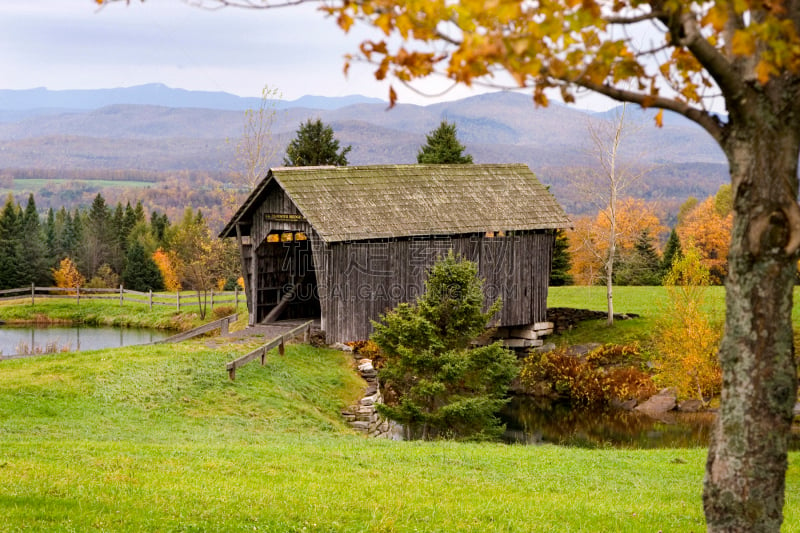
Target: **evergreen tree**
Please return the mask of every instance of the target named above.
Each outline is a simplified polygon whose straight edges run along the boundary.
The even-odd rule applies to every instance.
[[[24,283],[20,275],[22,242],[21,234],[22,226],[22,214],[19,207],[15,202],[13,195],[9,194],[0,215],[0,289],[17,288]]]
[[[63,208],[59,213],[64,212],[64,218],[63,229],[59,244],[59,256],[75,258],[79,257],[79,252],[83,238],[83,226],[81,214],[77,209],[71,214]]]
[[[150,219],[150,230],[159,245],[162,246],[165,244],[166,236],[166,232],[170,224],[166,214],[160,214],[156,211],[152,211]]]
[[[99,192],[93,201],[86,217],[82,250],[82,265],[89,278],[93,277],[100,266],[105,263],[112,263],[115,241],[113,217],[102,196]]]
[[[555,234],[555,238],[552,263],[549,284],[551,286],[557,286],[572,285],[574,281],[572,276],[569,272],[571,268],[571,258],[569,252],[569,242],[566,231],[562,230],[557,230]]]
[[[21,234],[22,242],[21,250],[20,279],[23,284],[27,285],[33,283],[45,285],[51,281],[50,270],[47,260],[46,246],[42,229],[33,194],[30,194],[21,220]]]
[[[49,208],[47,214],[44,231],[45,235],[45,255],[48,266],[52,268],[56,265],[57,249],[57,229],[55,213],[52,208]]]
[[[126,288],[137,291],[149,291],[147,290],[159,291],[164,289],[164,282],[160,270],[154,261],[145,251],[141,244],[135,242],[131,244],[127,255],[125,267],[122,276],[122,283]]]
[[[340,150],[339,140],[334,139],[333,129],[325,124],[319,119],[312,122],[310,118],[306,123],[300,125],[295,138],[287,146],[284,164],[288,166],[320,166],[325,165],[346,166],[348,162],[346,156],[351,150],[353,146],[348,146]]]
[[[638,236],[633,249],[626,257],[620,259],[619,265],[615,267],[614,282],[618,285],[630,285],[643,286],[660,285],[662,277],[661,270],[661,260],[652,242],[649,230],[645,229]]]
[[[669,274],[675,261],[683,256],[682,249],[679,237],[675,228],[674,227],[671,231],[662,256],[661,265],[661,274],[662,280]]]
[[[475,263],[458,259],[451,253],[433,266],[425,286],[425,292],[416,304],[403,303],[382,317],[380,323],[374,323],[375,331],[372,338],[383,352],[384,366],[380,372],[381,382],[398,396],[397,402],[377,407],[383,415],[402,423],[409,438],[476,438],[497,436],[503,429],[495,414],[506,402],[505,395],[508,385],[517,372],[516,357],[498,343],[480,347],[471,347],[470,342],[484,331],[490,319],[500,308],[499,300],[483,313],[484,298]]]
[[[426,144],[421,147],[417,155],[417,163],[424,164],[470,164],[474,162],[471,155],[462,155],[465,148],[458,140],[455,123],[450,123],[443,119],[438,128],[426,136]]]

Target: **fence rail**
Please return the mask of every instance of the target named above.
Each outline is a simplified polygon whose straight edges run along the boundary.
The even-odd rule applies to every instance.
[[[243,366],[256,358],[260,358],[261,365],[264,366],[267,352],[277,347],[281,356],[285,354],[285,343],[301,335],[304,335],[304,341],[308,341],[308,339],[313,320],[311,320],[273,339],[267,343],[245,355],[225,364],[231,381],[235,380],[236,369]]]
[[[151,311],[154,305],[161,306],[174,306],[179,312],[182,307],[197,307],[207,304],[212,310],[215,305],[232,304],[238,308],[241,294],[237,286],[236,291],[208,292],[203,302],[198,300],[197,293],[158,293],[137,291],[126,289],[121,285],[118,289],[114,288],[58,287],[39,287],[33,285],[26,287],[0,290],[0,302],[4,301],[21,300],[29,301],[33,305],[37,299],[73,299],[79,304],[81,299],[112,300],[118,300],[121,306],[128,302],[148,305]]]
[[[228,329],[231,322],[235,322],[238,318],[238,314],[236,313],[197,327],[192,329],[155,342],[155,344],[180,342],[209,332],[217,329],[221,330],[220,335],[224,335],[228,333]]]

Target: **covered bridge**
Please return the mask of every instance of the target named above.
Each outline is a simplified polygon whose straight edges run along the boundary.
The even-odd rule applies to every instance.
[[[451,250],[477,263],[488,298],[503,297],[503,308],[496,318],[499,326],[522,327],[546,320],[547,292],[555,230],[570,227],[571,223],[558,203],[525,164],[482,164],[478,165],[392,165],[340,167],[291,167],[271,169],[220,233],[220,237],[237,237],[241,254],[250,325],[285,318],[319,318],[328,342],[367,339],[372,330],[370,322],[403,301],[414,301],[422,292],[427,271],[437,258]]]

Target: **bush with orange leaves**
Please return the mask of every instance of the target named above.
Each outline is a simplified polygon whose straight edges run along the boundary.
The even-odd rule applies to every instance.
[[[66,288],[74,288],[84,286],[86,281],[84,276],[79,272],[76,266],[69,257],[65,257],[60,263],[58,269],[53,269],[53,277],[57,287]]]

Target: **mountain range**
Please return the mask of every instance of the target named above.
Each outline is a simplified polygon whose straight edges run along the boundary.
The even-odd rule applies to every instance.
[[[16,91],[0,90],[0,169],[139,170],[161,172],[192,170],[223,172],[230,169],[236,142],[243,132],[244,110],[260,106],[260,99],[240,97],[226,93],[172,89],[158,83],[122,89],[59,91],[36,89]],[[588,124],[595,124],[619,114],[619,109],[598,114],[558,104],[536,109],[529,95],[511,92],[497,92],[429,106],[399,104],[389,110],[387,102],[357,95],[337,98],[308,96],[296,100],[267,102],[275,114],[271,129],[276,152],[273,165],[281,164],[284,149],[304,120],[319,118],[331,126],[343,146],[351,145],[350,164],[376,164],[413,163],[426,135],[445,119],[457,124],[459,138],[476,162],[526,162],[572,213],[586,210],[585,200],[576,196],[571,179],[582,168],[596,166]],[[688,196],[706,197],[727,181],[727,164],[721,150],[700,127],[678,115],[665,112],[663,127],[655,127],[654,111],[626,108],[629,135],[623,140],[621,158],[650,170],[647,176],[631,194],[663,201],[671,211]]]

